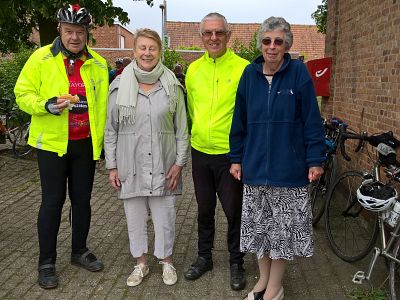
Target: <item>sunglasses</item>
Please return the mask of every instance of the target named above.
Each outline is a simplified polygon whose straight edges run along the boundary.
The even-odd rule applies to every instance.
[[[279,46],[283,45],[284,41],[283,39],[279,38],[277,38],[273,40],[270,38],[266,38],[262,39],[262,44],[266,46],[268,46],[272,44],[273,42],[275,46]]]
[[[204,31],[201,33],[203,37],[210,38],[211,38],[214,33],[215,35],[215,36],[219,38],[225,36],[227,33],[227,31],[220,30],[218,31]]]

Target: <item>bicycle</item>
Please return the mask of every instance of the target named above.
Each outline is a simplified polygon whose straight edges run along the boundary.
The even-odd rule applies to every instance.
[[[327,158],[324,164],[324,174],[316,181],[312,182],[309,186],[311,207],[312,207],[312,217],[313,215],[312,223],[315,227],[323,215],[325,208],[326,199],[332,182],[336,175],[337,165],[337,158],[336,154],[340,133],[340,127],[348,127],[342,120],[332,117],[329,122],[324,121],[325,134],[326,154]]]
[[[13,152],[17,157],[21,158],[29,154],[34,149],[28,143],[29,134],[30,122],[27,122],[21,126],[20,129],[15,137],[13,144]]]
[[[392,133],[388,132],[378,135],[357,134],[341,132],[340,148],[342,155],[347,161],[351,158],[345,153],[344,140],[351,139],[359,140],[357,151],[363,147],[365,141],[377,149],[378,157],[370,173],[363,173],[359,171],[346,171],[335,181],[329,194],[325,209],[326,217],[326,228],[329,244],[336,255],[345,261],[352,262],[362,259],[369,253],[376,243],[379,233],[381,237],[381,248],[376,247],[367,275],[362,271],[358,271],[353,278],[353,282],[361,284],[364,279],[370,279],[377,258],[380,254],[390,262],[389,284],[392,300],[397,299],[396,295],[400,295],[399,275],[400,253],[400,201],[397,197],[397,193],[393,186],[394,182],[400,182],[400,164],[396,159],[395,149],[400,145],[400,141],[394,138]],[[364,197],[365,189],[378,191],[381,195]],[[388,178],[388,183],[382,183],[380,173],[382,169]],[[383,196],[383,191],[392,193],[387,198]],[[398,209],[397,213],[394,208]]]
[[[19,123],[16,119],[16,111],[10,107],[11,101],[5,98],[0,98],[0,143],[5,145],[8,139],[11,144],[15,141],[15,136],[19,130]]]
[[[21,158],[29,154],[33,149],[32,147],[27,144],[29,133],[30,122],[23,122],[22,118],[19,114],[19,110],[12,107],[10,107],[11,102],[9,99],[1,98],[0,107],[0,143],[5,144],[7,138],[12,145],[14,155]]]

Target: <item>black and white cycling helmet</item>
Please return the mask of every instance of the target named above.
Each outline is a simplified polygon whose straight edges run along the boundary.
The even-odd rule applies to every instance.
[[[396,189],[390,186],[385,185],[379,181],[365,180],[362,184],[357,190],[357,196],[358,200],[362,205],[365,209],[372,211],[383,211],[388,209],[396,202],[397,194]]]
[[[61,23],[66,23],[79,25],[87,27],[87,28],[91,26],[92,22],[92,17],[90,13],[84,8],[82,6],[81,8],[79,4],[69,4],[59,9],[57,13],[57,21]]]

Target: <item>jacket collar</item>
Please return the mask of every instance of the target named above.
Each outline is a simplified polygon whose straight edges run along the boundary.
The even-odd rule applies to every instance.
[[[263,56],[261,55],[255,59],[252,64],[258,72],[263,73],[263,67],[262,65],[265,61]],[[283,57],[284,59],[284,61],[280,68],[276,73],[282,72],[285,68],[286,69],[290,62],[291,58],[290,54],[289,53],[285,53]]]
[[[50,48],[50,50],[52,54],[54,57],[58,55],[61,52],[65,57],[75,59],[80,57],[83,55],[87,56],[86,57],[86,59],[92,58],[92,56],[87,46],[77,55],[72,55],[71,57],[71,54],[62,44],[60,37],[57,37],[53,42]],[[77,57],[72,57],[72,56],[76,56]]]
[[[207,51],[204,55],[204,58],[209,62],[214,63],[218,62],[219,63],[224,61],[228,59],[232,54],[233,53],[231,49],[228,48],[226,52],[221,56],[215,59],[209,56],[209,54]]]

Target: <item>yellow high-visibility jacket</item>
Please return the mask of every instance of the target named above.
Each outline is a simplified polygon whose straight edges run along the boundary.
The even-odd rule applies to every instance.
[[[61,115],[54,115],[46,111],[45,105],[48,100],[54,97],[69,93],[69,84],[64,63],[64,56],[54,43],[40,48],[33,53],[27,61],[20,74],[14,89],[17,103],[22,110],[31,115],[31,123],[28,144],[36,148],[58,153],[59,157],[67,153],[68,137],[68,109],[64,110]],[[93,159],[97,160],[100,156],[103,146],[108,90],[108,71],[105,59],[88,47],[88,56],[80,70],[81,76],[85,85],[88,108],[91,135],[93,147]]]
[[[226,53],[217,59],[210,58],[207,52],[189,66],[186,76],[186,83],[188,107],[189,116],[192,122],[191,139],[191,146],[201,152],[208,154],[224,154],[229,153],[229,135],[234,108],[238,84],[244,69],[250,63],[236,54],[229,48]]]

